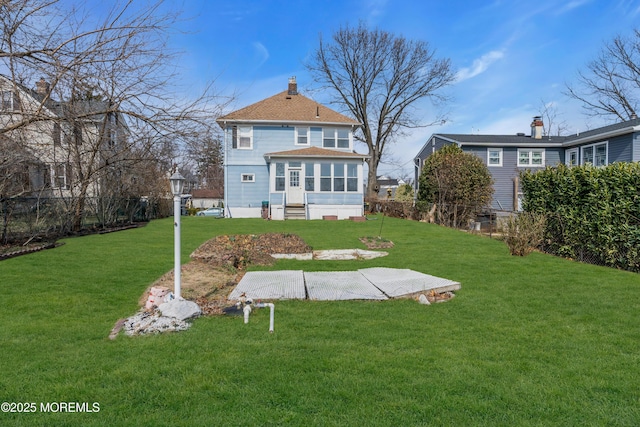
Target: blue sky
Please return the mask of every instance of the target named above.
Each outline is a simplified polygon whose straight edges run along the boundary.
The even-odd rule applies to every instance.
[[[359,21],[410,39],[428,41],[440,57],[450,58],[459,80],[446,91],[454,99],[447,106],[448,120],[444,125],[417,129],[388,148],[394,164],[382,164],[379,172],[398,176],[412,172],[412,159],[429,136],[434,132],[495,134],[530,133],[531,118],[539,112],[543,101],[554,104],[560,119],[565,120],[572,133],[605,124],[586,118],[579,105],[562,94],[566,82],[575,81],[576,72],[597,55],[604,42],[618,34],[629,35],[640,23],[640,0],[618,0],[460,1],[347,0],[283,1],[255,0],[218,1],[172,0],[165,6],[181,10],[190,18],[180,26],[189,33],[173,35],[170,40],[171,46],[184,52],[180,65],[186,81],[195,89],[213,79],[219,91],[228,94],[236,92],[238,96],[232,107],[237,109],[284,90],[289,76],[296,76],[301,93],[323,102],[323,94],[313,90],[313,83],[303,64],[317,47],[320,33],[327,39],[342,25],[357,25]],[[434,117],[429,101],[418,105],[427,122]],[[357,151],[366,152],[362,145]]]

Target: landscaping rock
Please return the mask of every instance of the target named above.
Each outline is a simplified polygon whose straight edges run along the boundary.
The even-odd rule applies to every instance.
[[[160,312],[156,311],[151,312],[147,311],[142,311],[125,320],[123,327],[125,334],[130,336],[137,335],[141,335],[165,332],[174,331],[180,331],[187,330],[190,326],[189,322],[175,318],[162,316]]]
[[[422,294],[421,294],[418,299],[418,300],[420,304],[429,305],[431,304],[429,300],[426,295]]]
[[[199,306],[194,302],[181,299],[174,299],[168,302],[158,305],[158,310],[161,312],[163,317],[171,317],[182,321],[199,316],[202,312]]]

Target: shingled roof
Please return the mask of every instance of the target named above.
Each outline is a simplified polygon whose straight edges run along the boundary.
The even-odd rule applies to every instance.
[[[359,125],[360,123],[317,102],[298,93],[294,79],[293,86],[290,80],[290,88],[273,96],[218,118],[217,122],[222,126],[225,121],[242,122],[280,122],[289,123],[296,122],[305,123]]]
[[[315,157],[321,157],[325,158],[330,157],[341,157],[364,158],[370,157],[367,155],[359,154],[354,152],[333,150],[317,147],[310,147],[308,148],[300,149],[277,152],[267,153],[266,152],[265,157],[306,157],[310,158]]]

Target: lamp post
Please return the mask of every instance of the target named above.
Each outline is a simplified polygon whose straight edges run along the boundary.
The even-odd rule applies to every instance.
[[[174,293],[176,299],[181,299],[181,266],[180,241],[181,197],[185,178],[177,171],[170,177],[171,190],[173,194],[174,208],[174,279]]]

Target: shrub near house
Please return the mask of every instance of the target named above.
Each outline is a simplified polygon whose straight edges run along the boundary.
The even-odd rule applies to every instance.
[[[524,197],[524,210],[546,214],[547,220],[544,249],[550,253],[587,262],[640,272],[640,163],[615,163],[605,167],[583,166],[569,167],[561,165],[555,168],[547,168],[536,173],[526,172],[521,174],[521,180]]]
[[[455,144],[450,144],[437,151],[426,159],[419,181],[418,201],[436,204],[436,222],[447,226],[458,227],[464,226],[485,208],[489,203],[493,194],[492,179],[487,167],[478,156],[465,152]]]

